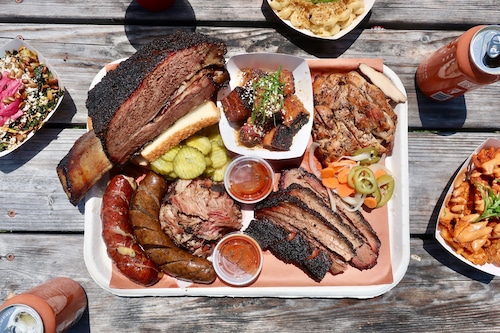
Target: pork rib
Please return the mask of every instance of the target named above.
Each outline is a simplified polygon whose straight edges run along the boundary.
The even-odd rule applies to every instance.
[[[101,142],[95,135],[94,131],[92,130],[82,135],[74,144],[67,154],[58,164],[56,170],[63,188],[71,204],[75,206],[82,200],[85,195],[108,171],[112,169],[113,165],[109,160],[102,148]]]

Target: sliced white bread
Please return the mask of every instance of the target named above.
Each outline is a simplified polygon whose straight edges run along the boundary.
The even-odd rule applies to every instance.
[[[185,139],[202,129],[217,123],[220,118],[220,109],[216,106],[214,102],[209,100],[194,108],[187,114],[179,119],[170,127],[161,134],[153,141],[145,146],[140,153],[142,157],[149,162],[154,161],[170,149],[178,144]]]

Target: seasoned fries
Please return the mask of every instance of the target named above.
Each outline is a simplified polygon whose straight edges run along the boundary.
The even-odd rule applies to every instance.
[[[357,17],[365,12],[364,0],[340,0],[332,2],[320,3],[315,4],[305,0],[273,0],[269,2],[271,8],[277,13],[279,17],[285,20],[289,20],[292,25],[299,29],[306,29],[321,37],[327,37],[335,35],[343,29],[347,28],[353,21]]]
[[[439,218],[439,224],[441,236],[459,254],[474,264],[481,265],[490,263],[500,267],[500,149],[489,148],[480,150],[471,160],[470,171],[465,170],[457,177],[451,194],[446,200],[444,208]]]

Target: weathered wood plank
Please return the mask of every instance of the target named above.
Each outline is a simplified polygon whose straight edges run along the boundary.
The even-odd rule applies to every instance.
[[[196,27],[197,31],[222,38],[228,45],[228,57],[236,54],[248,52],[274,52],[291,54],[308,58],[333,58],[380,57],[401,78],[409,97],[409,127],[414,128],[434,129],[489,128],[494,130],[499,127],[496,113],[500,100],[500,96],[497,92],[500,83],[496,83],[471,92],[465,96],[445,103],[432,102],[419,93],[415,86],[414,77],[416,69],[421,60],[459,35],[462,31],[415,31],[371,30],[357,31],[338,42],[324,41],[317,41],[313,43],[308,39],[295,33],[285,32],[276,33],[275,29],[265,28],[222,28]],[[134,26],[124,32],[122,26],[108,25],[82,25],[74,27],[70,25],[7,24],[0,24],[3,34],[0,38],[0,43],[5,43],[20,34],[30,43],[50,60],[60,75],[68,93],[58,111],[50,121],[51,123],[76,124],[85,124],[87,117],[87,110],[85,104],[88,88],[95,75],[108,62],[129,56],[139,47],[154,38],[166,32],[165,27],[155,26]]]
[[[9,231],[65,231],[82,232],[84,228],[84,201],[74,208],[68,201],[57,176],[55,169],[59,161],[67,152],[73,143],[85,130],[67,129],[63,130],[46,128],[39,132],[35,138],[7,157],[0,159],[0,188],[2,192],[2,200],[0,200],[0,230]],[[491,136],[495,137],[495,133],[451,133],[409,132],[409,139],[410,233],[415,234],[432,234],[439,208],[447,186],[455,172],[472,151],[485,139]],[[30,205],[26,205],[26,197],[30,198]]]
[[[89,303],[89,310],[78,324],[69,332],[153,332],[157,331],[212,332],[237,332],[243,330],[247,332],[288,332],[291,326],[295,332],[307,331],[324,332],[382,331],[387,332],[429,332],[437,330],[441,332],[469,332],[472,328],[476,332],[491,332],[498,331],[494,323],[500,320],[500,315],[497,310],[500,295],[496,292],[500,286],[499,280],[469,268],[444,251],[434,240],[411,239],[411,258],[406,275],[398,285],[381,296],[366,300],[348,299],[312,299],[173,297],[142,297],[136,298],[118,297],[101,289],[92,279],[86,269],[83,258],[83,235],[0,234],[0,281],[5,281],[0,291],[0,301],[9,295],[22,292],[54,276],[68,276],[81,283],[86,291]],[[4,257],[11,252],[15,260],[9,261]],[[473,306],[473,316],[460,314],[469,314]]]
[[[74,207],[70,204],[57,176],[56,167],[59,162],[66,154],[75,141],[85,130],[66,130],[43,128],[28,142],[12,153],[0,159],[0,171],[2,175],[0,179],[1,198],[0,203],[0,230],[5,231],[26,230],[51,231],[83,231],[83,217],[84,205],[83,200],[78,207]]]
[[[10,1],[2,4],[2,10],[0,14],[0,21],[7,22],[23,23],[28,20],[45,23],[79,23],[83,22],[105,24],[142,23],[146,22],[167,25],[183,25],[187,22],[203,23],[208,22],[218,25],[223,21],[229,24],[255,23],[269,25],[275,25],[279,23],[276,17],[271,11],[266,1],[247,1],[243,0],[220,2],[197,0],[177,0],[173,7],[161,13],[151,13],[143,9],[133,0],[100,1],[98,6],[90,6],[85,2],[58,0],[40,2],[26,1]],[[495,0],[482,1],[479,7],[475,2],[464,0],[445,0],[437,2],[432,0],[424,0],[417,3],[400,0],[377,0],[366,22],[367,26],[379,25],[403,29],[440,29],[454,27],[467,27],[480,24],[498,24],[498,7]],[[446,20],[442,19],[446,14]]]

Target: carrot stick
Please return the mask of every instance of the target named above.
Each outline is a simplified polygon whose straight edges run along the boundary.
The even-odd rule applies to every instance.
[[[341,161],[332,162],[328,164],[328,167],[348,166],[351,166],[357,164],[357,162],[352,160],[339,160]]]
[[[364,203],[368,208],[372,209],[376,208],[377,204],[377,202],[375,198],[370,196],[368,196],[364,199]]]
[[[336,174],[336,170],[334,168],[328,167],[327,168],[321,169],[321,178],[331,178],[335,177]]]
[[[324,186],[328,188],[333,189],[337,188],[339,185],[338,179],[334,177],[331,177],[327,178],[322,178],[322,182]]]
[[[381,169],[377,169],[379,170],[376,170],[374,174],[375,178],[376,179],[377,179],[381,176],[385,174],[386,174],[385,170]]]
[[[337,176],[337,179],[338,177],[340,183],[347,183],[348,181],[348,177],[350,170],[349,168],[345,168],[341,170],[340,170]]]
[[[355,191],[355,189],[344,183],[340,183],[338,186],[337,191],[338,195],[342,197],[345,197],[350,195],[354,193]]]

